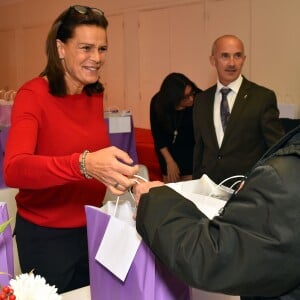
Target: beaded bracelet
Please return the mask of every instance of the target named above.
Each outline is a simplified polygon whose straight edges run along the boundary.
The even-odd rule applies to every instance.
[[[82,174],[83,174],[86,179],[92,179],[93,177],[88,174],[86,169],[85,162],[86,156],[89,152],[90,151],[86,150],[82,153],[82,157],[80,163],[80,170]]]

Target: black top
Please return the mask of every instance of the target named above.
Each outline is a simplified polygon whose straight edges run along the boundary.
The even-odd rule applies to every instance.
[[[192,170],[194,141],[194,137],[192,115],[192,107],[188,107],[182,110],[174,110],[168,115],[166,114],[162,121],[157,112],[157,103],[158,99],[157,94],[151,99],[150,112],[150,119],[152,135],[154,140],[155,148],[156,152],[163,175],[167,175],[166,163],[160,151],[161,148],[167,147],[174,160],[176,161],[180,170],[180,175],[192,175]],[[175,130],[177,134],[174,142],[174,134]]]

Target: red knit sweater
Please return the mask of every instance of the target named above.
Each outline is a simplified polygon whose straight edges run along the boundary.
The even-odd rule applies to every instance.
[[[5,151],[4,170],[5,181],[8,186],[19,188],[20,191],[16,197],[18,212],[25,219],[41,226],[63,228],[70,228],[86,226],[84,204],[99,206],[102,202],[105,191],[105,186],[96,180],[85,180],[79,170],[79,155],[86,149],[93,151],[109,146],[109,137],[107,127],[103,115],[103,94],[89,97],[85,94],[67,96],[63,98],[52,96],[48,91],[48,82],[42,78],[35,78],[22,86],[18,92],[13,106],[11,126]]]

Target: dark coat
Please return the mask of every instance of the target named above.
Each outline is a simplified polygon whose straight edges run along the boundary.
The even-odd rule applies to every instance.
[[[200,178],[203,173],[207,174],[212,180],[218,183],[224,179],[234,175],[241,175],[246,173],[260,158],[266,151],[271,146],[279,140],[284,134],[282,126],[279,119],[279,113],[275,93],[267,88],[258,85],[243,78],[243,80],[234,104],[224,136],[223,142],[220,149],[217,140],[213,119],[214,99],[217,86],[215,85],[197,96],[194,102],[194,108],[193,115],[195,142],[193,166],[193,178]]]
[[[258,162],[250,172],[242,189],[232,196],[225,206],[222,214],[210,220],[190,201],[184,198],[173,190],[165,186],[151,189],[149,193],[142,196],[138,207],[136,223],[138,231],[146,242],[161,261],[176,275],[191,286],[208,291],[234,295],[241,295],[250,299],[263,299],[267,296],[271,299],[300,300],[300,183],[299,179],[300,161],[300,126],[288,134],[266,153],[262,160]]]

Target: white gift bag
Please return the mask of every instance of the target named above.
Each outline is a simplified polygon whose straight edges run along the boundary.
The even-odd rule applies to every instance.
[[[187,199],[193,202],[197,207],[200,210],[210,219],[219,214],[220,211],[224,206],[234,192],[233,185],[234,185],[242,180],[236,181],[230,188],[223,185],[226,181],[235,178],[240,179],[245,177],[240,175],[233,176],[224,180],[219,184],[217,184],[213,181],[205,174],[199,179],[166,184],[168,186]]]

